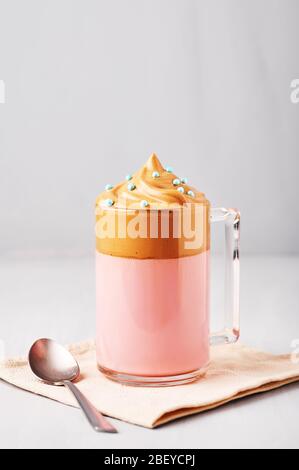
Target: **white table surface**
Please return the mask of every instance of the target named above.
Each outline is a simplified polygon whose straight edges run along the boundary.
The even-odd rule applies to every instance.
[[[146,429],[114,420],[120,432],[116,435],[96,434],[89,428],[79,410],[71,408],[17,389],[2,382],[0,386],[0,448],[232,448],[289,448],[299,448],[299,384],[294,384],[272,392],[240,400],[212,411],[179,420],[154,430]],[[94,334],[94,268],[92,259],[79,257],[55,259],[37,258],[28,259],[19,257],[1,257],[0,265],[0,338],[3,342],[6,356],[24,355],[33,341],[39,337],[52,337],[63,343],[67,343],[92,338]],[[299,258],[294,256],[284,257],[268,257],[256,256],[242,258],[241,293],[242,343],[275,353],[291,352],[291,341],[299,337]],[[217,259],[214,266],[213,306],[219,310],[221,301],[220,296],[221,268]]]

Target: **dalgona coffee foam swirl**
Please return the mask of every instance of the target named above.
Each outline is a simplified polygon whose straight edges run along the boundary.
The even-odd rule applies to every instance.
[[[98,196],[97,201],[97,205],[119,208],[129,207],[136,208],[156,208],[158,209],[167,208],[172,205],[182,205],[186,203],[203,203],[205,200],[205,195],[187,184],[186,178],[180,178],[173,173],[170,167],[164,168],[155,154],[152,154],[148,161],[138,172],[133,175],[128,175],[126,181],[113,186],[108,184],[105,191]]]
[[[180,178],[174,174],[172,168],[168,167],[164,168],[155,154],[152,154],[148,161],[137,173],[127,176],[125,181],[115,185],[107,184],[105,191],[100,194],[96,201],[96,244],[98,252],[114,256],[129,257],[143,259],[150,259],[175,258],[197,254],[209,248],[209,211],[210,205],[204,194],[189,185],[186,178]],[[191,238],[184,227],[183,217],[186,207],[190,212],[186,218],[190,219],[190,230],[194,232],[193,237],[197,243],[192,243]],[[168,228],[165,233],[165,214],[168,218]],[[157,226],[152,228],[155,221]]]

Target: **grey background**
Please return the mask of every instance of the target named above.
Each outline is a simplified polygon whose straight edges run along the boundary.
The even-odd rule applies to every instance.
[[[0,105],[0,256],[12,253],[34,256],[93,253],[93,206],[95,197],[107,182],[119,182],[127,173],[137,170],[154,150],[165,164],[171,164],[179,175],[188,175],[193,184],[206,193],[214,205],[237,206],[243,213],[242,251],[250,253],[299,252],[299,239],[295,231],[299,224],[298,195],[299,106],[290,103],[290,82],[299,75],[298,42],[299,3],[295,0],[229,0],[223,1],[173,0],[16,0],[0,0],[0,78],[6,82],[6,105]]]

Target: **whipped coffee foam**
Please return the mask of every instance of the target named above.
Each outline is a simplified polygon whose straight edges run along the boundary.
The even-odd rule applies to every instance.
[[[187,178],[177,176],[170,167],[164,168],[154,153],[142,168],[136,173],[127,175],[124,181],[118,184],[109,183],[98,197],[96,201],[96,244],[98,252],[115,256],[144,259],[168,259],[194,255],[209,249],[209,216],[210,204],[203,194],[189,184]]]
[[[155,154],[152,154],[148,161],[139,171],[132,175],[128,175],[125,181],[115,185],[107,183],[105,191],[101,193],[97,199],[97,205],[109,207],[113,206],[117,208],[129,207],[149,209],[154,208],[158,209],[167,208],[170,206],[180,206],[187,203],[205,203],[205,195],[189,185],[186,178],[180,178],[173,173],[172,168],[168,167],[164,168]]]

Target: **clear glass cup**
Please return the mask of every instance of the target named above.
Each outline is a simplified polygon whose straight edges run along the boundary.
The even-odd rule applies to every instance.
[[[197,229],[201,249],[186,248],[186,239],[177,232],[175,241],[173,232],[164,237],[158,236],[152,240],[140,237],[129,240],[118,236],[107,244],[101,227],[97,227],[96,278],[97,306],[97,329],[96,338],[97,362],[99,370],[109,378],[121,383],[138,386],[167,386],[187,383],[197,379],[205,373],[209,365],[210,344],[230,343],[237,342],[239,335],[239,254],[240,214],[238,210],[219,208],[211,209],[209,205],[199,207],[202,217],[202,221]],[[225,325],[221,331],[210,334],[210,225],[217,222],[224,224],[226,244],[225,271]],[[128,248],[124,256],[117,252],[124,242]],[[139,211],[145,218],[149,219],[151,211]],[[112,208],[106,211],[114,216],[118,211]],[[160,210],[160,229],[163,224]]]

